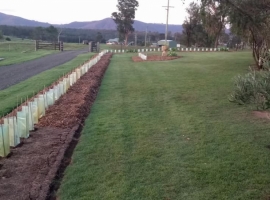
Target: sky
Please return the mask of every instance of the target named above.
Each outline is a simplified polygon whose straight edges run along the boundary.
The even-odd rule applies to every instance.
[[[109,17],[111,17],[111,13],[117,11],[116,5],[118,1],[116,0],[0,0],[1,3],[0,12],[7,14],[13,15],[32,20],[43,22],[47,22],[53,24],[64,24],[76,21],[89,21],[100,20]],[[166,6],[169,0],[138,0],[139,4],[138,10],[136,12],[136,20],[142,21],[148,23],[166,23],[166,9],[161,6]],[[185,10],[189,3],[193,2],[193,0],[184,0],[186,1],[185,5],[181,0],[170,0],[170,5],[174,7],[170,9],[169,18],[169,24],[182,24],[185,18],[186,14]]]

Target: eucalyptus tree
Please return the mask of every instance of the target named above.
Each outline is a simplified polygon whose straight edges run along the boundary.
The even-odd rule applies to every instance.
[[[205,18],[204,21],[204,28],[210,33],[216,37],[216,43],[225,24],[230,24],[232,31],[243,38],[250,43],[251,48],[252,46],[253,57],[258,67],[262,67],[261,66],[259,61],[270,62],[269,47],[270,49],[270,0],[196,0],[201,3],[202,9]],[[185,3],[185,0],[181,1]]]
[[[228,6],[225,4],[219,1],[215,0],[202,0],[201,8],[201,12],[203,23],[204,28],[207,33],[215,39],[215,42],[214,47],[217,48],[218,46],[219,40],[223,30],[225,29],[225,25],[227,24],[228,10]]]
[[[134,21],[135,17],[135,11],[136,11],[139,4],[137,0],[118,0],[118,2],[117,6],[118,12],[114,12],[112,13],[112,17],[117,26],[117,31],[118,29],[120,39],[124,39],[125,43],[126,46],[127,44],[128,36],[135,30],[133,26]]]
[[[232,31],[239,35],[248,40],[252,48],[253,57],[258,67],[261,68],[262,66],[260,63],[261,61],[268,62],[270,61],[269,51],[270,45],[270,0],[263,0],[259,1],[249,0],[224,0],[226,4],[230,7],[229,14],[229,20],[232,27]]]

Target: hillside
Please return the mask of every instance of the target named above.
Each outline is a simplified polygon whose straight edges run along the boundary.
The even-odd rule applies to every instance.
[[[15,16],[11,15],[8,15],[0,12],[0,25],[18,26],[27,26],[34,27],[39,26],[46,27],[51,25],[48,23],[40,22],[32,20],[30,20]]]
[[[114,22],[111,18],[107,18],[100,20],[96,21],[82,22],[72,22],[68,24],[59,25],[57,24],[53,24],[54,26],[67,28],[86,29],[90,29],[111,30],[115,30],[116,26]],[[22,26],[37,27],[37,26],[46,27],[50,25],[49,23],[40,22],[32,20],[30,20],[15,16],[2,13],[0,13],[0,25],[18,26]],[[149,30],[147,31],[163,33],[165,32],[165,24],[144,23],[144,22],[139,21],[135,20],[134,25],[135,30],[138,31],[144,31],[147,29]],[[172,32],[173,33],[178,32],[182,32],[182,26],[180,25],[169,25],[169,26],[168,30]]]
[[[114,22],[111,18],[105,18],[105,19],[97,21],[81,22],[74,22],[67,24],[62,25],[62,27],[69,28],[89,29],[96,29],[111,30],[115,30],[116,28],[116,26]],[[134,26],[135,30],[138,31],[145,31],[147,27],[147,30],[153,32],[157,32],[164,33],[165,31],[165,24],[146,23],[136,20],[135,19]],[[182,32],[182,26],[180,25],[169,25],[169,26],[168,30],[174,33],[177,32]]]

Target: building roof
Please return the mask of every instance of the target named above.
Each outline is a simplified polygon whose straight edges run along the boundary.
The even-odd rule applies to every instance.
[[[116,39],[109,39],[108,42],[118,42],[119,40],[119,38],[114,38]]]
[[[159,40],[159,42],[166,42],[166,40]],[[167,42],[170,42],[175,40],[167,40]]]

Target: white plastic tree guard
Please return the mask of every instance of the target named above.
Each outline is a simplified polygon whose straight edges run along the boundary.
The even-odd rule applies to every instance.
[[[46,115],[46,110],[58,100],[62,95],[66,93],[71,86],[94,65],[98,62],[103,55],[108,51],[104,50],[95,58],[89,61],[83,65],[77,68],[68,75],[61,78],[56,85],[52,88],[45,92],[44,91],[34,97],[33,100],[26,102],[21,106],[21,110],[16,112],[16,117],[10,114],[4,117],[4,124],[0,124],[0,157],[6,157],[10,152],[10,147],[15,147],[20,144],[20,138],[29,138],[30,131],[34,130],[34,124],[37,124],[39,119]]]
[[[138,53],[138,55],[141,59],[146,60],[147,60],[147,56],[141,53]]]
[[[10,152],[10,148],[9,135],[8,131],[9,133],[9,126],[5,124],[1,124],[3,125],[0,125],[0,156],[2,157],[6,157]]]

